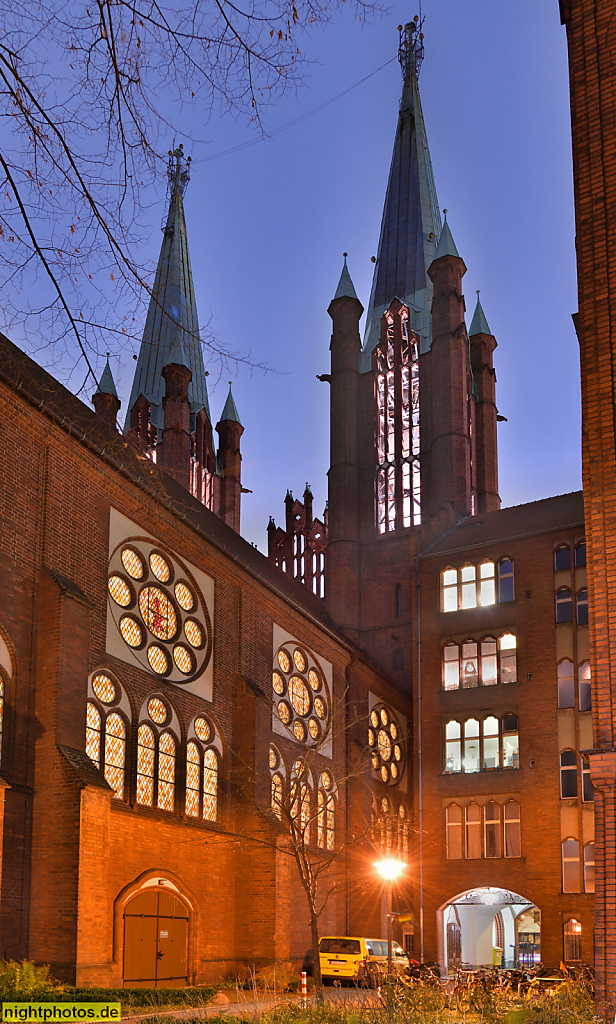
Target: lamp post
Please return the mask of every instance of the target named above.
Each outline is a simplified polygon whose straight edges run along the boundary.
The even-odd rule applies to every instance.
[[[388,964],[387,971],[388,981],[391,981],[393,975],[392,948],[392,899],[393,883],[397,879],[407,866],[405,862],[392,858],[385,858],[374,865],[387,885],[387,924]]]

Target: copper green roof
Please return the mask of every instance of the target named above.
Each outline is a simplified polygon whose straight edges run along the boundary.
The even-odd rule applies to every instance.
[[[479,299],[479,291],[477,291],[477,302],[469,330],[469,337],[481,333],[488,335],[492,334]]]
[[[348,254],[344,252],[344,262],[340,278],[336,292],[334,296],[334,300],[344,297],[358,298],[351,278],[348,269],[346,259]]]
[[[460,258],[446,217],[447,210],[444,211],[445,217],[444,222],[434,258],[438,259],[444,256],[452,256]]]
[[[412,328],[421,336],[421,348],[423,352],[431,345],[431,314],[432,284],[426,271],[434,259],[441,230],[441,220],[421,104],[417,77],[424,46],[412,22],[404,31],[400,49],[400,57],[404,81],[393,153],[384,207],[375,269],[367,316],[363,347],[362,369],[369,369],[372,351],[379,340],[381,316],[396,296],[409,306]]]
[[[174,361],[171,357],[178,344],[193,375],[188,390],[191,409],[191,430],[194,429],[196,413],[204,407],[209,419],[210,414],[206,382],[183,204],[183,195],[189,179],[189,163],[185,161],[181,147],[170,154],[168,174],[169,184],[169,208],[147,316],[128,407],[125,429],[130,426],[130,414],[133,406],[142,393],[151,404],[151,418],[153,425],[162,430],[163,425],[162,402],[165,391],[165,382],[161,372],[164,366]]]
[[[102,374],[98,385],[97,394],[110,394],[117,398],[118,398],[117,392],[108,357],[107,356],[106,364]]]
[[[228,421],[236,422],[241,425],[241,421],[237,409],[232,393],[231,383],[229,383],[229,390],[223,411],[222,411],[219,422]]]

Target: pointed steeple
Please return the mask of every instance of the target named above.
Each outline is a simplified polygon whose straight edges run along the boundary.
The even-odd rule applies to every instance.
[[[142,341],[128,407],[125,429],[129,430],[131,411],[141,394],[150,402],[152,424],[160,431],[163,427],[162,400],[166,391],[161,369],[172,362],[171,355],[179,343],[186,362],[192,372],[189,394],[191,417],[191,431],[194,430],[196,413],[204,408],[210,418],[205,371],[204,367],[183,205],[183,196],[190,177],[190,158],[185,161],[181,144],[174,152],[170,151],[168,168],[169,208]]]
[[[489,336],[493,336],[481,305],[479,297],[480,293],[477,289],[477,302],[469,330],[469,337],[479,334],[484,334]]]
[[[107,358],[105,367],[102,374],[98,385],[97,394],[108,394],[113,396],[117,399],[118,397],[116,388],[109,362],[109,353],[107,353]]]
[[[412,329],[420,335],[422,352],[431,345],[430,309],[433,285],[426,271],[434,259],[441,230],[441,222],[418,86],[418,75],[423,55],[423,36],[416,20],[401,29],[399,56],[403,74],[403,87],[397,128],[382,221],[377,257],[364,335],[362,369],[369,370],[371,354],[380,337],[380,318],[395,297],[410,307]]]
[[[356,299],[358,298],[351,278],[348,269],[346,259],[349,253],[343,252],[344,262],[340,278],[336,292],[334,296],[334,300],[344,297],[348,297]]]
[[[232,393],[232,389],[231,382],[229,382],[229,390],[225,404],[220,418],[220,422],[227,421],[236,422],[241,425],[241,421],[237,409]]]
[[[437,259],[444,256],[452,256],[460,258],[447,220],[447,210],[444,208],[444,222],[434,258]]]

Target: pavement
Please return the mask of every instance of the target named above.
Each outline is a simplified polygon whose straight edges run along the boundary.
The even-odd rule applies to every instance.
[[[239,990],[240,1000],[231,1002],[210,1004],[200,1007],[186,1007],[175,1010],[169,1010],[152,1008],[136,1014],[122,1016],[122,1024],[137,1024],[147,1018],[157,1017],[181,1020],[201,1020],[223,1016],[258,1016],[262,1014],[287,1005],[301,1005],[301,996],[286,993],[279,997],[268,996],[258,999],[249,991]],[[325,987],[324,992],[325,1002],[334,1005],[352,1007],[377,1005],[377,996],[374,990],[370,990],[351,988]],[[309,995],[307,1001],[309,1005],[314,1001],[314,995]]]

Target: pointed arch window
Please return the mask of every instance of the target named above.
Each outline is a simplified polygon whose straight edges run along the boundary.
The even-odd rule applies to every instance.
[[[501,808],[499,804],[491,801],[486,804],[484,810],[484,856],[487,858],[499,858],[502,856],[501,821]]]
[[[282,818],[283,794],[283,783],[281,775],[277,772],[272,775],[271,782],[271,808],[280,821]]]
[[[450,804],[446,809],[446,843],[447,859],[462,859],[463,852],[462,851],[462,810],[460,806],[456,804]]]
[[[164,728],[172,718],[165,702],[160,697],[151,697],[147,703],[147,711],[150,721],[139,724],[137,739],[137,781],[136,798],[138,804],[173,812],[175,807],[176,756],[177,746],[175,738],[171,732]]]
[[[555,598],[556,614],[556,623],[571,622],[573,617],[573,606],[571,590],[567,587],[563,587],[557,591]]]
[[[589,661],[585,661],[580,664],[578,670],[578,684],[579,706],[580,712],[587,712],[591,711],[591,670]]]
[[[189,733],[191,737],[187,745],[186,764],[186,786],[185,811],[187,816],[215,822],[218,817],[218,784],[219,770],[217,753],[212,744],[215,739],[215,730],[206,719],[200,716],[194,720],[192,728]]]
[[[383,317],[381,323],[381,339],[374,352],[377,469],[376,474],[376,523],[379,534],[421,524],[421,478],[419,462],[420,448],[419,359],[419,338],[410,329],[408,308],[400,306],[396,309],[392,306]]]
[[[571,962],[582,961],[581,949],[582,925],[577,919],[568,919],[563,926],[563,949],[565,962]]]
[[[562,877],[563,893],[580,892],[580,867],[579,844],[578,840],[573,838],[567,838],[562,843]]]
[[[86,706],[86,752],[90,758],[103,772],[106,780],[113,790],[116,798],[123,799],[125,794],[125,766],[127,729],[124,718],[115,710],[110,710],[90,699]],[[105,703],[113,703],[116,698],[116,687],[110,678],[101,674],[94,678],[94,690]]]
[[[595,845],[592,841],[584,846],[584,889],[585,893],[595,893]]]
[[[482,855],[481,826],[481,807],[474,802],[467,805],[465,809],[466,859],[479,859]]]
[[[317,844],[319,848],[331,851],[335,849],[335,817],[336,813],[334,789],[334,783],[331,775],[328,771],[321,773],[317,798]]]
[[[570,798],[577,798],[578,793],[577,770],[577,755],[574,749],[566,749],[560,755],[560,770],[561,792],[561,798],[565,799]]]
[[[565,659],[557,665],[558,699],[558,709],[575,708],[575,700],[574,669],[572,660]]]

